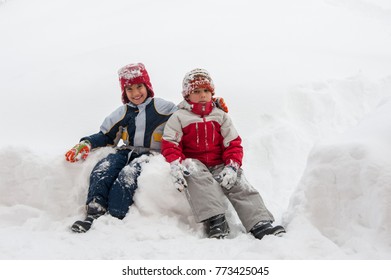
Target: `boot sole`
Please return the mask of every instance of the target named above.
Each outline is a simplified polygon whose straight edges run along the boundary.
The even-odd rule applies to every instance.
[[[210,236],[209,237],[209,238],[222,239],[224,239],[227,235],[228,237],[229,232],[227,233],[217,233]]]
[[[76,233],[85,233],[86,231],[86,229],[79,225],[75,225],[75,224],[71,226],[71,230]]]
[[[269,231],[271,232],[266,234],[269,234],[270,236],[270,234],[280,237],[285,233],[286,233],[285,229],[284,228],[280,226],[277,226],[273,229],[275,230]]]
[[[84,221],[77,221],[71,226],[71,230],[74,232],[79,233],[84,233],[90,229],[94,220],[95,219],[91,217],[87,217]]]
[[[230,229],[227,223],[227,230],[224,232],[219,232],[209,236],[208,238],[223,239],[227,236],[228,236],[230,232]]]

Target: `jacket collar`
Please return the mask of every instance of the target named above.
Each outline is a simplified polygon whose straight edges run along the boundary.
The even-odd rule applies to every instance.
[[[188,110],[189,111],[193,112],[193,113],[201,116],[202,117],[211,113],[214,107],[214,105],[213,101],[212,101],[205,103],[194,103],[187,100],[183,100],[178,106],[179,108]]]
[[[145,107],[151,102],[153,98],[152,97],[148,97],[144,102],[138,105],[133,104],[132,102],[129,102],[126,104],[134,108],[140,108],[138,109]]]

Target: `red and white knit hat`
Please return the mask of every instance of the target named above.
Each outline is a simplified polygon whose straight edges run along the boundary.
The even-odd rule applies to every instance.
[[[154,93],[152,85],[147,71],[145,67],[142,63],[137,63],[131,64],[125,66],[118,70],[119,79],[122,93],[122,102],[125,104],[129,102],[129,100],[125,92],[125,87],[137,84],[144,83],[148,90],[149,97],[153,97]]]
[[[209,90],[212,94],[213,96],[215,88],[213,81],[208,71],[206,70],[197,68],[187,73],[184,78],[182,86],[182,94],[184,98],[185,98],[194,90],[198,88],[205,88]]]

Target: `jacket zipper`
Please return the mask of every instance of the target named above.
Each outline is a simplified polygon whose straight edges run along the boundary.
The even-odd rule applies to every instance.
[[[209,163],[208,154],[208,135],[206,122],[206,118],[204,116],[203,119],[204,124],[205,140],[205,150],[206,154],[205,152],[206,157],[205,159],[206,163]]]

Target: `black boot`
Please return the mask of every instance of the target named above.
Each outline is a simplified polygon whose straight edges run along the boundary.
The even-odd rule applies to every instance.
[[[262,222],[254,226],[250,231],[254,236],[254,237],[258,239],[262,239],[265,235],[275,235],[277,236],[282,234],[286,232],[284,228],[285,227],[283,227],[279,225],[273,227],[271,223],[270,222],[266,222],[262,223]]]
[[[88,216],[84,219],[86,220],[79,220],[75,222],[74,223],[71,227],[72,232],[83,233],[89,230],[91,227],[94,220],[95,219],[91,216]]]
[[[214,238],[221,239],[225,237],[229,234],[230,230],[224,214],[220,214],[212,217],[205,221],[204,224],[205,230],[208,236],[208,238]]]
[[[83,220],[76,221],[71,227],[72,231],[79,233],[83,233],[87,231],[91,228],[93,221],[106,213],[106,209],[94,200],[87,205],[87,217]]]

